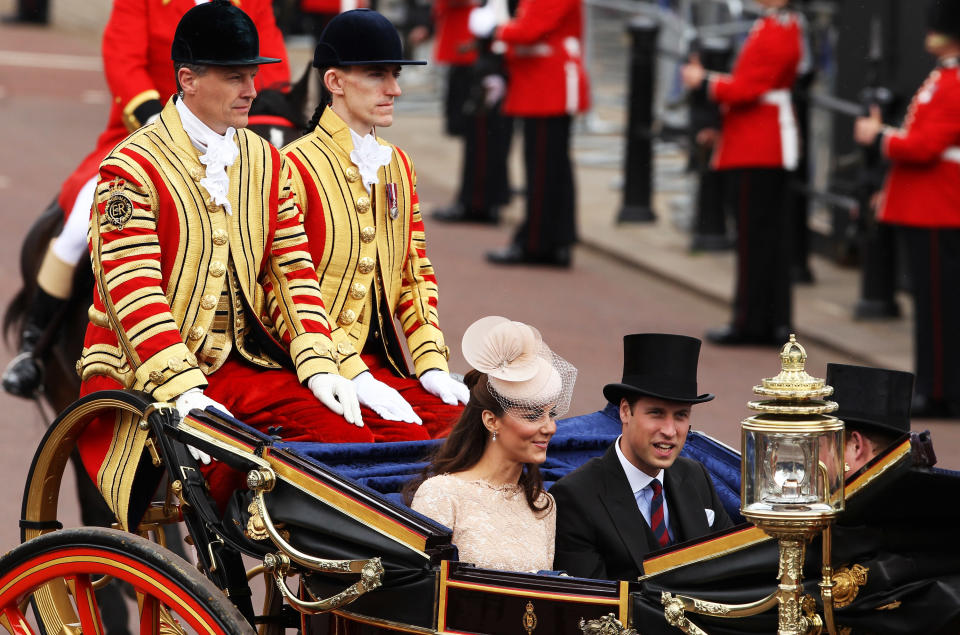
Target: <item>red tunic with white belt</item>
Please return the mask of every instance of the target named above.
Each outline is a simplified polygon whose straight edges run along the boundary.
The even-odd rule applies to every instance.
[[[796,78],[803,52],[802,27],[798,15],[788,11],[776,11],[758,19],[754,24],[735,63],[731,74],[711,74],[708,83],[709,96],[720,105],[723,116],[721,140],[713,156],[713,168],[718,169],[757,167],[794,169],[798,163],[799,139],[790,92]]]
[[[507,44],[506,59],[509,78],[504,110],[507,115],[525,117],[545,117],[577,114],[586,111],[589,105],[589,92],[588,79],[582,58],[583,16],[583,0],[521,0],[517,8],[516,17],[496,30],[494,38]]]
[[[433,6],[432,13],[436,34],[436,41],[434,51],[435,59],[438,63],[459,66],[471,65],[476,61],[477,55],[476,41],[469,29],[468,24],[470,12],[482,4],[479,0],[436,0]]]
[[[957,59],[949,59],[932,71],[911,102],[902,129],[885,133],[882,142],[883,154],[891,160],[891,167],[886,181],[879,219],[888,223],[931,228],[960,228],[960,70]]]
[[[68,214],[81,187],[97,173],[98,166],[111,149],[146,121],[140,121],[136,110],[153,99],[156,106],[150,114],[159,113],[162,106],[175,92],[176,86],[171,55],[171,47],[177,24],[184,13],[196,5],[195,0],[115,0],[111,14],[103,34],[102,49],[105,76],[112,96],[111,109],[106,129],[100,134],[95,151],[88,155],[61,187],[59,205]],[[261,65],[256,81],[257,90],[289,82],[290,73],[282,34],[276,25],[271,0],[232,0],[234,4],[248,14],[257,28],[262,56],[282,59],[281,63]]]

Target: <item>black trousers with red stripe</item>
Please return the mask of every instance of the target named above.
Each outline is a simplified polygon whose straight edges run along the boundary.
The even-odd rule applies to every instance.
[[[513,119],[502,114],[498,106],[491,109],[485,109],[464,118],[462,172],[458,200],[469,215],[490,215],[494,209],[510,202],[510,191],[507,162],[513,134]]]
[[[786,204],[788,171],[778,168],[746,168],[727,171],[725,190],[737,220],[737,273],[731,326],[738,334],[765,339],[779,334],[778,331],[789,327],[791,323],[791,298],[790,255],[787,226],[790,219]]]
[[[468,65],[451,65],[448,69],[444,105],[445,133],[451,136],[463,136],[467,125],[464,109],[465,104],[468,98],[473,77],[472,67]]]
[[[898,229],[904,243],[908,261],[907,265],[914,305],[914,332],[915,390],[916,394],[960,406],[960,369],[955,360],[960,351],[960,294],[960,229],[935,229],[903,226]]]
[[[570,152],[570,142],[572,117],[568,115],[551,117],[535,117],[523,118],[524,156],[526,183],[526,201],[525,218],[514,238],[514,242],[528,254],[533,256],[554,254],[557,250],[571,246],[577,239],[575,215],[575,187]]]

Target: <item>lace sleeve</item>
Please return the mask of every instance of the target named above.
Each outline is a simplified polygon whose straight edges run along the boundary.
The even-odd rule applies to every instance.
[[[548,562],[551,563],[550,568],[552,568],[555,552],[555,543],[556,527],[557,507],[556,502],[548,492],[546,495],[550,500],[551,504],[545,518],[545,522],[547,526],[547,548]]]
[[[411,505],[412,509],[452,529],[455,527],[456,513],[455,498],[443,484],[443,477],[433,477],[424,481],[417,490]]]

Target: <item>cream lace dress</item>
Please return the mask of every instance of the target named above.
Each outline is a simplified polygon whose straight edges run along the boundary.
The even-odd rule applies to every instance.
[[[458,548],[460,561],[491,569],[518,571],[551,570],[553,565],[556,513],[556,506],[549,494],[543,493],[537,505],[542,505],[549,497],[550,507],[540,512],[531,511],[520,485],[495,486],[481,480],[464,480],[449,474],[429,478],[420,485],[411,504],[413,509],[453,529],[453,542]]]

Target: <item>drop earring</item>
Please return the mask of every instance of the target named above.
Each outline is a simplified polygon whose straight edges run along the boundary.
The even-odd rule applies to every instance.
[[[492,436],[491,440],[494,442],[498,441],[497,440],[497,431],[495,430],[492,431]]]

